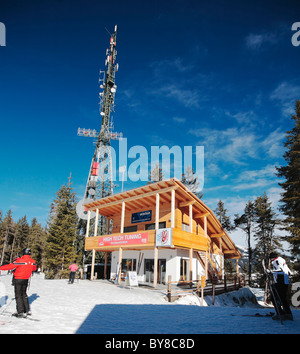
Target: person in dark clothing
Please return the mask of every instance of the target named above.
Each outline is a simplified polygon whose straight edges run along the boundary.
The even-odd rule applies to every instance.
[[[5,265],[0,267],[0,270],[14,270],[14,281],[15,293],[16,305],[17,313],[13,314],[14,316],[19,317],[25,317],[30,314],[29,303],[26,291],[27,291],[28,281],[31,276],[33,271],[37,269],[35,262],[31,257],[31,251],[29,248],[25,248],[22,252],[23,256],[16,259],[13,263]]]
[[[289,283],[289,274],[291,274],[290,270],[287,265],[285,260],[274,252],[272,252],[269,256],[270,261],[273,267],[272,271],[274,282],[274,286],[279,296],[282,305],[279,309],[279,314],[272,319],[274,319],[293,320],[293,318],[287,298],[288,287]],[[274,300],[272,297],[271,299],[274,305]]]

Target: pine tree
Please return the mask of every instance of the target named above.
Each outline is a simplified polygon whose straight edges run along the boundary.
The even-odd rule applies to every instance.
[[[235,226],[241,229],[245,232],[247,240],[248,250],[248,267],[249,285],[251,285],[252,263],[252,254],[251,241],[252,233],[254,225],[254,204],[252,201],[248,201],[246,205],[244,211],[244,215],[243,213],[240,217],[237,213],[234,220]]]
[[[231,222],[230,218],[227,214],[227,209],[225,209],[224,204],[220,199],[214,212],[215,214],[220,223],[224,229],[224,230],[228,231],[232,231],[234,228],[233,224]],[[228,259],[224,259],[224,267],[226,272],[230,274],[232,274],[233,270],[233,266],[232,261]]]
[[[284,228],[290,235],[286,237],[286,241],[290,244],[290,248],[292,256],[296,257],[298,261],[296,262],[295,269],[300,273],[300,192],[300,100],[296,100],[296,114],[291,117],[295,125],[291,131],[287,131],[286,140],[284,144],[286,151],[283,156],[287,164],[277,168],[277,176],[284,177],[285,181],[279,184],[283,190],[280,209],[286,217],[284,221]]]
[[[30,247],[29,240],[29,224],[28,224],[26,216],[20,218],[18,222],[16,224],[16,229],[12,245],[12,250],[10,260],[11,263],[15,257],[19,256],[22,256],[22,250],[27,247]]]
[[[162,181],[164,177],[162,170],[159,166],[159,163],[157,162],[154,168],[150,171],[149,176],[148,184],[154,183],[160,181]]]
[[[33,218],[29,230],[29,245],[31,249],[32,253],[32,258],[36,261],[37,267],[41,269],[42,272],[44,269],[44,259],[45,255],[46,239],[46,232],[36,218]]]
[[[256,241],[255,251],[256,263],[256,270],[261,273],[263,273],[261,261],[264,259],[267,263],[270,252],[275,251],[281,250],[282,246],[280,242],[280,237],[276,233],[280,224],[280,221],[277,217],[269,201],[268,197],[265,192],[263,195],[256,198],[255,203],[255,207],[254,211],[255,219],[256,224],[254,237]]]
[[[230,231],[234,230],[234,226],[231,222],[230,218],[227,214],[227,209],[225,209],[224,204],[220,199],[214,212],[217,218],[222,226],[226,231]]]
[[[66,277],[69,271],[68,267],[71,262],[75,260],[76,254],[75,246],[77,218],[76,209],[75,192],[72,191],[70,180],[67,186],[63,185],[61,189],[56,193],[57,197],[51,205],[50,210],[50,217],[48,223],[48,230],[46,250],[46,261],[48,269],[47,277],[52,278],[59,278]]]
[[[193,171],[192,167],[188,165],[185,170],[185,173],[182,174],[182,178],[181,182],[193,193],[200,199],[203,197],[203,192],[202,194],[199,190],[199,185],[198,176],[195,176],[195,172]]]
[[[2,232],[1,248],[1,252],[0,256],[1,256],[0,264],[3,264],[10,263],[11,256],[12,254],[12,248],[13,242],[15,235],[15,223],[12,216],[12,211],[10,210],[9,209],[6,215],[3,219],[1,227]]]
[[[5,232],[3,222],[3,213],[1,209],[0,211],[0,252],[1,250],[0,257],[0,265],[2,264],[1,259],[2,251],[4,246],[5,236]]]

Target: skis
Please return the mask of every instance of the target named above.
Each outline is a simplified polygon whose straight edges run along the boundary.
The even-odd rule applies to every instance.
[[[265,265],[265,263],[263,259],[262,263],[265,275],[266,275],[267,283],[269,288],[271,292],[271,295],[274,301],[274,306],[277,314],[280,320],[281,324],[282,326],[283,324],[283,322],[282,317],[280,311],[283,307],[278,293],[274,285],[273,279],[271,277]]]
[[[231,314],[231,316],[235,316],[250,317],[273,317],[274,315],[274,313],[272,312],[265,314],[256,313],[254,314],[245,314],[241,315],[235,314]]]
[[[117,265],[117,270],[115,279],[114,284],[118,284],[118,280],[120,273],[119,275],[120,271],[120,264]]]
[[[36,319],[29,316],[19,317],[13,316],[15,315],[11,313],[6,311],[2,311],[0,314],[1,316],[10,317],[15,317],[19,319],[24,319],[34,321],[41,321],[38,319]],[[3,322],[3,324],[8,323],[7,321],[0,321],[1,322]],[[11,322],[10,320],[9,322]]]

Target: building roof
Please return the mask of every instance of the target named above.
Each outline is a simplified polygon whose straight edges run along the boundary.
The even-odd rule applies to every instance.
[[[98,200],[93,201],[84,205],[87,209],[95,211],[98,209],[100,214],[109,218],[121,213],[122,207],[122,203],[126,202],[126,211],[135,210],[139,208],[144,209],[155,206],[156,202],[156,194],[159,193],[160,197],[160,203],[171,203],[171,190],[176,190],[176,198],[179,202],[179,207],[183,207],[193,204],[193,218],[199,219],[198,223],[204,228],[204,216],[207,216],[207,233],[210,238],[217,238],[222,237],[222,244],[224,255],[228,254],[228,258],[240,258],[241,254],[212,211],[194,194],[181,182],[176,178],[169,179],[153,183],[140,187],[103,198]]]

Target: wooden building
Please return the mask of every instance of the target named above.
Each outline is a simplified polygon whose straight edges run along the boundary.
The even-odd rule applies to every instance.
[[[172,280],[193,280],[199,275],[210,277],[216,276],[222,278],[224,268],[223,263],[224,258],[238,259],[242,256],[239,251],[210,209],[176,178],[171,178],[94,201],[85,205],[89,216],[91,211],[96,212],[95,225],[97,225],[100,214],[107,218],[108,224],[112,220],[113,229],[111,235],[97,235],[97,227],[95,227],[94,236],[89,235],[89,218],[85,243],[85,249],[93,252],[93,264],[95,259],[95,251],[106,252],[106,261],[108,252],[112,252],[111,259],[111,277],[117,277],[118,283],[126,271],[136,271],[139,282],[151,282],[156,287],[158,282],[165,282],[168,276],[172,275]],[[91,278],[93,280],[93,265]]]

